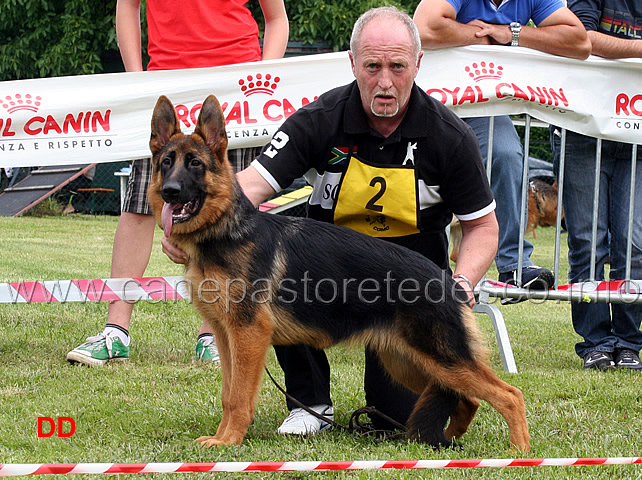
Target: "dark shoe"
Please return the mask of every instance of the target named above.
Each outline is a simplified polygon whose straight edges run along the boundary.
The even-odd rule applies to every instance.
[[[499,274],[499,281],[507,284],[516,286],[531,290],[548,290],[554,285],[554,277],[552,272],[545,268],[533,265],[522,268],[521,286],[517,281],[517,270],[512,271]],[[527,296],[516,298],[501,298],[501,305],[518,303],[527,299]]]
[[[616,351],[615,361],[615,365],[619,368],[627,368],[633,370],[642,370],[642,364],[640,360],[639,356],[635,351],[628,349],[621,349]]]
[[[615,367],[615,363],[613,360],[612,354],[608,352],[594,350],[585,355],[584,360],[584,369],[596,369],[604,371],[616,368]]]

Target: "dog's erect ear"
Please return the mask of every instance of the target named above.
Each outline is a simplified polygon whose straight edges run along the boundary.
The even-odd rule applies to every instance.
[[[175,134],[181,132],[178,119],[174,107],[169,99],[164,95],[159,97],[153,112],[151,126],[150,149],[153,155],[159,151],[163,146],[167,144],[170,138]]]
[[[227,135],[225,127],[225,121],[222,109],[217,99],[214,95],[209,95],[203,103],[195,129],[194,133],[200,135],[211,149],[216,152],[224,151],[227,147]]]

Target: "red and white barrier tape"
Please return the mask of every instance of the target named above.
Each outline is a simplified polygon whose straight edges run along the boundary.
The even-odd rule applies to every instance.
[[[493,297],[526,298],[534,300],[557,300],[573,302],[598,302],[636,304],[642,303],[642,280],[589,281],[560,286],[546,290],[532,290],[521,288],[487,278],[480,286],[480,291],[488,294]]]
[[[610,281],[600,281],[593,282],[589,281],[572,284],[558,286],[557,290],[561,291],[580,292],[584,293],[606,291],[610,292],[625,293],[633,294],[642,292],[642,280],[614,280]],[[497,287],[511,289],[516,289],[516,286],[502,282],[497,281],[490,279],[486,279],[485,284],[491,287]]]
[[[192,287],[182,276],[125,278],[78,280],[64,280],[0,283],[0,303],[55,303],[109,301],[122,300],[132,302],[189,299]],[[588,296],[606,293],[642,296],[642,281],[638,280],[618,281],[585,282],[559,286],[557,290],[531,291],[529,295],[538,295],[553,299],[552,295],[558,292],[563,295],[580,295]],[[497,291],[507,297],[522,290],[511,285],[487,279],[482,288],[492,292]]]
[[[82,280],[64,280],[4,283],[0,284],[0,303],[38,303],[42,302],[51,303],[84,302],[124,300],[129,302],[190,299],[190,289],[187,281],[181,276],[167,277],[125,278]]]
[[[577,466],[582,465],[615,465],[642,464],[642,457],[611,457],[607,458],[554,458],[532,459],[486,459],[454,460],[346,461],[302,461],[280,462],[225,462],[203,463],[87,463],[65,464],[0,464],[0,476],[38,475],[49,474],[91,474],[150,473],[230,472],[273,471],[328,471],[351,470],[408,469],[484,468],[493,467]]]
[[[588,292],[593,291],[597,292],[604,291],[623,293],[634,294],[642,292],[642,281],[638,280],[631,280],[627,281],[623,280],[610,280],[612,281],[588,282],[584,282],[575,284],[563,285],[559,286],[557,290]]]

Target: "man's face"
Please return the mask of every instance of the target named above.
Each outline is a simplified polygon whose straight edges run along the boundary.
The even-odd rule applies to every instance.
[[[405,114],[413,83],[420,66],[421,52],[418,59],[414,51],[410,35],[405,25],[396,19],[383,17],[371,20],[362,30],[358,51],[350,53],[352,68],[359,87],[363,106],[368,116],[382,118],[400,118]]]

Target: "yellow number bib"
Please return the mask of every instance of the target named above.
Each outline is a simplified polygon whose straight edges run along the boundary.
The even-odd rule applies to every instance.
[[[377,167],[366,164],[355,157],[350,157],[339,190],[334,211],[334,223],[376,237],[399,237],[418,233],[417,196],[415,173],[414,168],[391,167]]]

